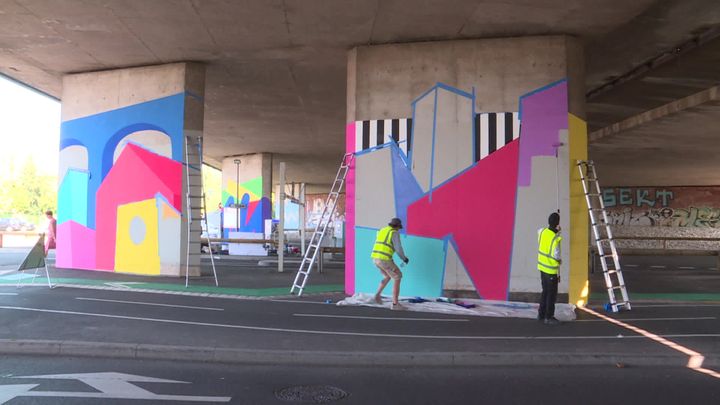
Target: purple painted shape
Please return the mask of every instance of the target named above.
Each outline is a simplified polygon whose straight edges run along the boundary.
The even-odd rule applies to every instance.
[[[520,98],[521,124],[519,159],[518,186],[530,186],[532,173],[532,158],[538,156],[556,156],[556,150],[554,145],[560,143],[559,136],[559,131],[568,128],[568,114],[567,81],[564,80],[527,94]]]

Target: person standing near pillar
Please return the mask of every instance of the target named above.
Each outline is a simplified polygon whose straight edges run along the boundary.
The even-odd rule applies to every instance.
[[[45,247],[45,255],[46,257],[50,249],[56,249],[56,240],[57,222],[53,215],[52,211],[49,210],[45,213],[48,220],[48,226],[46,234]]]
[[[560,221],[560,217],[558,213],[551,213],[548,219],[548,227],[538,230],[538,268],[541,276],[542,292],[540,300],[537,319],[549,325],[555,325],[561,323],[554,317],[555,307],[560,279],[561,249],[562,236],[560,234],[561,228],[559,225]]]
[[[394,253],[398,254],[405,264],[409,263],[409,259],[406,257],[400,241],[399,230],[403,228],[400,218],[392,218],[388,225],[378,231],[376,239],[371,256],[374,263],[382,273],[383,278],[375,296],[375,302],[382,305],[382,300],[381,296],[382,292],[389,282],[392,277],[393,281],[393,293],[391,309],[396,310],[402,310],[406,308],[401,306],[398,301],[402,273],[393,260]]]

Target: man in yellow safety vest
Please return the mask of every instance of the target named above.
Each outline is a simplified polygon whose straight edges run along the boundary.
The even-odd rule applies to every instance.
[[[381,296],[382,292],[389,282],[391,278],[394,280],[393,288],[392,309],[397,310],[406,309],[398,303],[398,299],[402,274],[399,268],[395,264],[393,260],[393,254],[396,252],[406,265],[410,261],[405,255],[400,241],[399,230],[403,228],[400,218],[392,218],[388,225],[378,231],[376,239],[371,256],[374,263],[382,273],[383,278],[375,296],[375,302],[382,305],[382,300]]]
[[[549,227],[538,230],[538,268],[541,276],[542,292],[540,300],[537,319],[549,325],[555,325],[560,323],[554,316],[555,307],[560,279],[559,271],[561,263],[561,246],[562,238],[560,235],[561,227],[559,226],[560,218],[559,213],[552,213],[548,219]]]

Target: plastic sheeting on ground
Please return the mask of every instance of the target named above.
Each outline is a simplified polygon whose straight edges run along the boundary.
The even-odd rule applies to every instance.
[[[498,317],[510,317],[536,319],[538,310],[538,304],[534,303],[472,299],[453,299],[448,302],[439,302],[432,300],[421,302],[408,302],[408,299],[416,301],[418,297],[401,297],[400,304],[405,307],[407,311],[441,313],[455,315],[464,315]],[[352,296],[338,302],[337,306],[365,306],[383,308],[390,308],[392,302],[387,298],[383,298],[383,303],[379,304],[374,301],[374,294],[357,293]],[[575,310],[575,306],[571,304],[556,303],[555,317],[559,320],[564,322],[576,320]],[[458,302],[466,306],[475,306],[468,308],[457,304]],[[443,298],[439,300],[448,300]]]

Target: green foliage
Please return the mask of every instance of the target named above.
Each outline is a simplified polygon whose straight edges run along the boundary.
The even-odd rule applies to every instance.
[[[57,211],[57,177],[38,174],[37,169],[32,157],[28,157],[20,170],[11,170],[10,176],[0,180],[0,217],[20,217],[37,224],[47,210]]]

